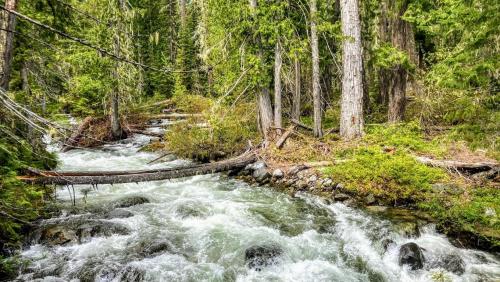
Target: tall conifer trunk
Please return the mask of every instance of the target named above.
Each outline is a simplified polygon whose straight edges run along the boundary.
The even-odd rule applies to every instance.
[[[123,131],[121,126],[119,108],[120,92],[118,80],[119,78],[118,70],[120,65],[119,61],[115,61],[115,67],[113,71],[113,77],[115,80],[115,85],[113,90],[112,90],[110,102],[110,112],[111,134],[113,139],[116,140],[123,138]],[[120,42],[120,38],[119,31],[116,31],[114,41],[114,52],[116,56],[120,56],[120,48],[121,50]],[[118,0],[119,8],[119,13],[121,14],[125,8],[124,0]]]
[[[301,77],[300,62],[298,56],[295,59],[294,64],[295,80],[294,84],[295,84],[293,99],[292,110],[292,118],[296,120],[300,120],[301,106]]]
[[[282,108],[281,75],[282,62],[281,53],[281,48],[279,40],[278,40],[275,47],[275,53],[274,76],[274,95],[275,100],[274,109],[274,123],[276,127],[281,128],[282,126]]]
[[[314,114],[313,118],[314,122],[313,131],[315,137],[323,137],[322,126],[322,113],[320,79],[319,56],[319,51],[317,29],[317,5],[316,0],[311,0],[310,4],[311,28],[311,39],[312,61],[312,78],[313,110]]]
[[[9,31],[15,31],[16,20],[15,16],[7,11],[0,11],[0,28],[2,29],[0,32],[0,54],[1,58],[0,67],[0,87],[6,90],[8,90],[11,72],[11,68],[13,53],[13,49],[14,33]],[[17,0],[5,0],[5,8],[9,10],[16,10],[18,2]]]
[[[270,95],[269,87],[265,85],[261,85],[259,90],[257,99],[258,107],[258,113],[259,119],[260,129],[266,140],[267,138],[269,129],[270,129],[273,122],[273,112]],[[259,36],[256,36],[255,42],[258,47],[258,56],[262,65],[264,62],[264,54],[262,49],[262,43]],[[257,7],[257,0],[249,0],[251,10],[255,10]]]
[[[340,131],[341,137],[346,140],[353,139],[362,136],[364,124],[363,111],[363,95],[362,72],[362,60],[361,29],[359,14],[358,0],[340,0],[341,11],[342,33],[347,38],[343,40],[343,66],[342,89],[341,108]]]

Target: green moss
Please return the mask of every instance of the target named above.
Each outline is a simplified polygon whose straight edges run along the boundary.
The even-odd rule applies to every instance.
[[[372,193],[376,196],[392,201],[404,199],[417,199],[422,197],[431,188],[431,184],[446,178],[445,173],[438,169],[428,167],[416,161],[413,157],[402,151],[392,154],[384,152],[379,146],[371,146],[364,148],[355,150],[352,154],[352,158],[348,161],[332,167],[326,168],[324,173],[345,185],[347,189],[364,194]]]

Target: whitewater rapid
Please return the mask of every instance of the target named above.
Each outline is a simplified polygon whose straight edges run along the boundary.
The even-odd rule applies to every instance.
[[[500,281],[500,261],[495,255],[475,250],[456,248],[443,236],[435,232],[432,226],[423,227],[419,238],[408,238],[396,231],[390,221],[372,215],[364,211],[346,206],[340,203],[330,204],[312,196],[300,195],[294,198],[266,187],[253,186],[220,174],[136,184],[101,185],[94,189],[83,186],[75,186],[77,204],[82,205],[85,190],[87,205],[106,205],[128,196],[144,196],[151,202],[124,208],[133,213],[133,217],[106,219],[111,223],[123,225],[131,231],[126,235],[96,236],[83,243],[54,246],[35,244],[27,247],[20,255],[28,264],[19,275],[16,281],[314,281]],[[189,161],[180,160],[152,165],[147,164],[158,155],[138,150],[149,139],[140,135],[123,142],[104,146],[98,149],[76,150],[58,154],[60,162],[59,170],[125,170],[158,167],[173,167],[185,164]],[[283,251],[276,264],[264,268],[260,271],[249,269],[245,263],[245,249],[262,244],[278,245]],[[426,261],[424,269],[413,271],[398,264],[398,247],[407,242],[414,242],[423,248]],[[447,254],[457,254],[465,263],[465,274],[457,275],[433,266]],[[170,248],[153,256],[142,256],[138,250],[157,241],[168,242]],[[57,192],[57,198],[70,206],[70,193],[62,186]],[[382,243],[385,238],[396,242],[385,251]],[[76,216],[62,214],[61,218]]]

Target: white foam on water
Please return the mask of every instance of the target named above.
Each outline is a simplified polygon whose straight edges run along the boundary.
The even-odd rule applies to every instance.
[[[312,196],[302,195],[298,200],[266,188],[256,187],[218,175],[206,175],[173,180],[134,184],[101,185],[95,190],[87,191],[86,201],[92,205],[108,205],[123,197],[137,195],[147,197],[150,203],[124,208],[135,215],[129,218],[111,219],[110,223],[123,225],[130,230],[129,234],[104,237],[93,237],[84,243],[61,246],[32,245],[20,254],[32,264],[17,278],[22,281],[31,281],[35,278],[57,276],[65,280],[77,279],[81,276],[90,273],[96,281],[126,281],[126,275],[138,275],[137,279],[147,281],[343,281],[432,281],[432,274],[440,271],[452,281],[498,281],[500,277],[500,262],[494,255],[474,250],[458,249],[430,226],[422,229],[420,238],[407,238],[394,232],[389,221],[374,217],[360,210],[337,204],[328,205]],[[156,154],[139,151],[139,146],[148,141],[147,137],[139,135],[119,144],[110,144],[100,149],[71,151],[59,154],[60,170],[124,170],[181,166],[190,162],[181,160],[151,165],[146,164],[156,158]],[[452,252],[458,254],[466,264],[465,273],[459,276],[434,267],[413,271],[398,265],[398,247],[407,242],[414,242],[423,248],[427,266]],[[258,245],[272,245],[282,249],[282,254],[274,264],[257,271],[248,269],[245,263],[245,249]],[[170,247],[154,254],[142,255],[140,249],[156,242],[168,242]],[[318,215],[314,210],[332,218],[331,223],[323,223],[323,228],[318,228],[316,222]],[[82,203],[86,186],[75,186],[78,203]],[[59,200],[68,201],[71,197],[64,186],[57,193]],[[391,238],[396,243],[384,251],[380,241],[385,238]],[[60,269],[50,272],[51,267]]]

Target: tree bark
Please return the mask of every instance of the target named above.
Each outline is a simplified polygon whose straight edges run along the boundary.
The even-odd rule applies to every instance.
[[[249,152],[235,158],[219,162],[206,164],[197,164],[185,167],[145,170],[113,172],[71,172],[48,172],[42,171],[38,172],[36,176],[24,177],[19,177],[19,179],[28,183],[37,184],[71,185],[90,184],[94,185],[101,184],[137,183],[142,182],[157,181],[205,174],[209,174],[243,168],[247,165],[256,161],[256,157],[254,153]]]
[[[1,58],[0,67],[0,85],[3,89],[8,90],[10,80],[12,59],[13,55],[13,50],[14,32],[8,32],[15,30],[16,20],[16,16],[4,10],[0,12],[0,28],[2,28],[2,31],[0,31],[0,60]],[[16,0],[6,0],[4,5],[6,9],[15,11],[17,7],[18,1]]]
[[[258,107],[259,127],[265,139],[267,139],[269,130],[272,125],[273,121],[273,110],[272,108],[269,88],[266,86],[260,86],[260,88],[257,99]],[[255,42],[259,49],[258,54],[261,64],[263,64],[264,60],[264,55],[261,41],[260,36],[256,36]],[[250,9],[253,11],[257,8],[257,0],[249,0]]]
[[[301,106],[301,78],[300,61],[297,54],[297,56],[295,59],[294,65],[295,77],[295,86],[293,98],[292,111],[292,119],[300,120]]]
[[[123,134],[123,130],[121,127],[119,112],[119,106],[120,92],[118,80],[119,80],[119,73],[118,75],[120,63],[117,61],[115,61],[115,68],[113,72],[113,76],[115,80],[115,86],[111,94],[110,116],[111,130],[111,135],[114,140],[118,140],[122,138]],[[121,51],[120,40],[120,36],[118,30],[115,35],[114,42],[114,51],[115,55],[119,57]],[[125,5],[123,0],[119,0],[119,9],[120,13],[125,9]]]
[[[181,26],[184,28],[186,24],[187,20],[186,5],[186,0],[179,0],[179,13],[181,21]]]
[[[314,129],[313,133],[315,137],[319,137],[319,138],[323,136],[322,127],[322,113],[320,85],[320,79],[319,56],[319,51],[317,29],[317,5],[316,0],[311,0],[310,4],[311,28],[311,38],[312,60],[312,83],[313,105],[313,117],[314,123],[313,127]]]
[[[274,123],[275,127],[282,128],[282,107],[281,74],[282,63],[281,52],[281,48],[280,43],[278,38],[275,49],[275,53],[274,76],[274,96],[275,100],[274,109],[275,107],[274,114]]]
[[[381,41],[390,43],[394,47],[405,52],[409,55],[411,61],[415,61],[415,50],[412,27],[410,23],[406,22],[402,18],[407,9],[408,1],[403,1],[387,0],[382,2],[381,15],[381,22],[380,33]],[[400,63],[390,69],[381,70],[379,73],[380,77],[380,94],[383,101],[388,103],[388,119],[389,123],[397,123],[403,121],[407,101],[406,96],[408,73],[407,69]]]
[[[363,136],[364,121],[363,112],[363,96],[362,73],[362,57],[361,34],[361,28],[359,14],[358,0],[340,0],[341,11],[342,31],[344,37],[347,37],[343,41],[343,67],[342,88],[341,109],[340,134],[343,139],[349,140]]]

